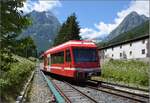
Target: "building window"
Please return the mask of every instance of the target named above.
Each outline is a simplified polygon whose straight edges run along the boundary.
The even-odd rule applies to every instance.
[[[114,56],[112,53],[112,58]]]
[[[112,50],[113,52],[113,48],[112,46]]]
[[[122,57],[122,53],[120,53],[120,57]]]
[[[142,40],[143,45],[145,42],[145,40]]]
[[[130,51],[129,54],[132,55],[132,51]]]
[[[145,49],[142,49],[142,54],[145,54]]]
[[[122,44],[120,47],[121,50],[122,46]]]
[[[130,48],[132,45],[132,43],[130,43]]]

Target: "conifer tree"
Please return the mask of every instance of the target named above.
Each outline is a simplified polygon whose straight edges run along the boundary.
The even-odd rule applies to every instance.
[[[80,29],[79,24],[77,20],[77,18],[74,12],[72,15],[68,17],[66,21],[62,24],[62,27],[61,27],[59,32],[57,36],[54,41],[54,46],[55,46],[68,41],[71,40],[80,40],[81,36],[80,38],[79,32],[80,34]]]

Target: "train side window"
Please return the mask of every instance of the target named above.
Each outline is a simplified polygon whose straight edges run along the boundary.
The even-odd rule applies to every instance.
[[[66,50],[66,62],[71,62],[71,59],[70,50]]]
[[[51,57],[52,58],[51,61],[52,64],[63,64],[64,62],[64,52],[60,52],[58,53],[52,54]]]

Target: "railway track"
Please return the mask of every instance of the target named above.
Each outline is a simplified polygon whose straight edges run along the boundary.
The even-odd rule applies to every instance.
[[[101,84],[98,87],[97,86],[89,85],[89,83],[87,82],[87,87],[96,90],[104,92],[143,103],[149,103],[149,96],[146,90],[129,87],[117,84],[116,86],[115,84],[112,83],[108,83],[109,85],[106,85],[107,84],[107,82],[97,81],[95,79],[94,82],[97,82],[97,84]],[[133,91],[141,91],[142,93],[133,92]],[[126,88],[126,89],[120,89],[120,86],[121,88]],[[132,92],[129,91],[129,90],[132,90]],[[126,90],[126,89],[129,89],[129,90]],[[91,80],[93,82],[93,80]],[[103,84],[105,84],[104,86]],[[144,92],[146,92],[145,94]],[[142,93],[144,93],[143,95]]]
[[[137,94],[130,92],[125,91],[110,87],[111,86],[102,86],[102,85],[99,87],[90,84],[91,82],[87,81],[89,82],[85,82],[84,87],[80,85],[72,85],[72,83],[64,81],[65,80],[58,80],[47,75],[48,80],[52,82],[52,83],[56,89],[61,95],[64,99],[66,103],[103,103],[101,102],[116,103],[148,103],[148,96],[146,95]],[[96,81],[94,81],[95,83],[96,85]],[[109,100],[110,102],[107,101]],[[93,83],[93,80],[92,82]]]
[[[124,85],[112,83],[103,81],[93,80],[89,80],[95,82],[102,84],[111,86],[115,86],[129,89],[139,91],[145,92],[149,92],[149,90],[147,89],[140,88],[132,87]]]
[[[54,84],[57,89],[65,99],[67,103],[98,103],[98,101],[94,100],[94,99],[87,95],[83,92],[71,85],[71,84],[64,81],[59,81],[55,79],[52,79],[53,84]]]

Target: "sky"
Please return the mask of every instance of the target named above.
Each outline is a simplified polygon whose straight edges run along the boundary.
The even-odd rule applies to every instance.
[[[75,13],[77,17],[77,21],[78,21],[81,28],[80,31],[80,35],[84,38],[91,40],[93,40],[97,38],[105,37],[106,36],[114,29],[118,26],[125,17],[126,16],[133,11],[136,11],[138,14],[143,15],[143,14],[148,17],[149,17],[149,4],[150,2],[147,0],[136,0],[138,1],[132,0],[59,0],[28,0],[24,3],[24,7],[20,9],[22,9],[25,13],[31,12],[33,10],[39,11],[40,12],[45,11],[49,11],[53,12],[61,23],[63,23],[67,18],[69,16],[73,13]]]

